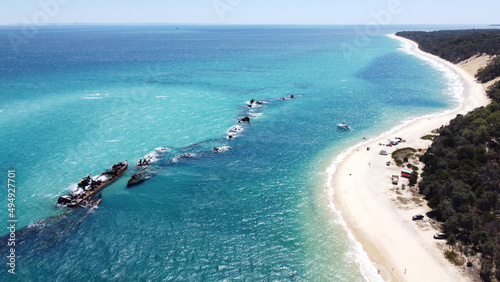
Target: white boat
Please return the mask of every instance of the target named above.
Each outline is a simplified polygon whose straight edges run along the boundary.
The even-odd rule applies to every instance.
[[[344,123],[339,123],[338,125],[337,123],[337,128],[341,130],[348,130],[352,128],[348,127],[350,126]]]
[[[349,125],[343,122],[340,122],[342,123],[337,124],[337,129],[339,129],[345,131],[349,130],[353,130]],[[345,112],[344,112],[341,120],[343,121],[345,116]]]

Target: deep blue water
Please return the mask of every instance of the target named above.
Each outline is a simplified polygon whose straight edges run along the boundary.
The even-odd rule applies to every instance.
[[[52,280],[63,281],[77,277],[87,280],[154,281],[158,280],[343,281],[375,280],[375,269],[349,236],[337,214],[329,208],[325,190],[325,171],[335,155],[365,138],[373,137],[416,116],[438,112],[457,106],[455,80],[450,74],[401,50],[401,43],[384,35],[397,31],[399,27],[392,27],[379,36],[370,37],[364,46],[357,45],[358,27],[283,27],[154,26],[41,27],[32,38],[12,44],[12,35],[22,35],[20,27],[0,27],[0,140],[2,185],[6,187],[7,170],[16,170],[16,212],[18,229],[50,216],[44,228],[34,227],[18,230],[16,275],[6,276],[7,267],[2,262],[2,281]],[[104,190],[102,204],[94,211],[77,210],[66,217],[56,216],[68,210],[54,207],[58,197],[69,192],[81,178],[90,173],[96,175],[120,161],[128,160],[131,165],[159,146],[172,149],[155,166],[159,174],[139,186],[126,188],[126,183],[133,170]],[[242,134],[233,140],[225,139],[227,130],[245,115],[252,115],[251,123]],[[219,154],[206,154],[169,163],[177,154],[209,151],[213,146],[230,146],[229,150]],[[268,101],[261,108],[249,109],[244,106],[251,98]],[[348,132],[337,131],[336,123],[347,121],[356,131]],[[7,194],[2,193],[1,219],[7,219]],[[294,94],[296,98],[283,101],[278,99]],[[201,147],[190,145],[206,141]],[[4,239],[2,253],[6,252]]]

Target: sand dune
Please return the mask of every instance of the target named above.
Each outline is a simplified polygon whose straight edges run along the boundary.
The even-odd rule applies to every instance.
[[[483,54],[484,55],[477,56],[461,62],[457,64],[459,66],[464,69],[467,73],[473,77],[475,77],[475,75],[479,69],[484,67],[488,65],[488,63],[494,56]],[[490,86],[496,82],[500,80],[500,77],[482,85],[484,89],[486,89]]]

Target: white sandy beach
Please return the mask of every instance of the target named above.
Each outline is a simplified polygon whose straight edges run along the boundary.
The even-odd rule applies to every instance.
[[[416,214],[424,214],[430,210],[424,201],[410,200],[418,188],[401,190],[403,182],[407,184],[407,180],[400,180],[399,185],[391,185],[391,174],[399,174],[402,168],[394,165],[386,166],[386,162],[391,161],[390,154],[399,148],[409,147],[416,148],[428,148],[432,141],[421,140],[421,137],[446,124],[458,114],[464,114],[478,107],[487,105],[489,101],[483,87],[465,70],[438,57],[420,51],[416,43],[396,36],[391,37],[412,43],[415,52],[433,59],[449,67],[462,78],[466,87],[466,97],[460,108],[442,115],[421,118],[387,135],[365,142],[353,150],[337,167],[331,184],[334,190],[333,201],[356,239],[362,244],[369,257],[379,271],[382,278],[387,281],[466,281],[470,280],[462,269],[454,266],[444,257],[443,250],[447,248],[445,241],[434,240],[432,236],[438,231],[432,221],[427,217],[422,221],[412,221],[411,217]],[[397,136],[403,138],[407,141],[394,147],[380,146]],[[386,150],[390,155],[385,156],[379,155],[380,150]],[[372,148],[368,152],[367,147]]]

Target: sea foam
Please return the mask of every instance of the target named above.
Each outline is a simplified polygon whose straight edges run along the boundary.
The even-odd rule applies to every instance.
[[[400,42],[400,46],[399,50],[409,55],[416,57],[421,60],[428,65],[442,73],[443,78],[448,86],[444,91],[444,94],[450,97],[454,101],[458,104],[457,108],[461,107],[466,95],[466,87],[462,78],[449,67],[444,64],[440,59],[436,58],[431,58],[432,54],[426,55],[420,53],[415,50],[416,47],[411,43],[392,34],[387,35],[387,36]]]

